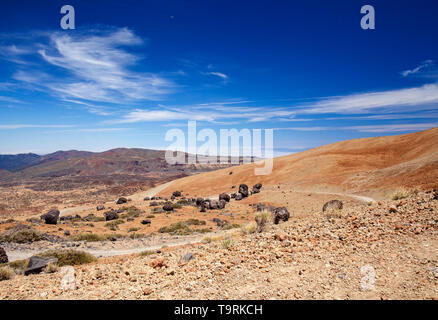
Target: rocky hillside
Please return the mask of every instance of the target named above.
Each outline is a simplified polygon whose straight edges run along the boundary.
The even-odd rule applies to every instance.
[[[438,260],[436,256],[438,223],[438,193],[429,191],[425,193],[412,192],[402,199],[382,201],[372,204],[350,204],[341,209],[297,218],[293,212],[289,221],[277,225],[267,224],[259,233],[249,227],[222,238],[206,236],[203,243],[151,251],[142,254],[100,259],[90,264],[74,267],[74,278],[72,287],[62,287],[63,270],[43,272],[37,275],[14,275],[1,282],[0,299],[331,299],[438,299]]]
[[[244,183],[251,185],[261,182],[265,186],[281,184],[289,184],[299,190],[358,193],[378,198],[387,196],[399,187],[434,188],[438,183],[438,127],[425,131],[402,135],[371,138],[365,138],[339,142],[298,153],[281,157],[274,159],[272,173],[267,175],[254,175],[254,169],[257,164],[250,164],[203,174],[193,177],[189,177],[176,181],[171,188],[184,190],[193,194],[208,195],[218,193],[223,185],[228,186],[237,185]],[[164,196],[171,189],[162,191]],[[216,181],[222,181],[219,186]]]

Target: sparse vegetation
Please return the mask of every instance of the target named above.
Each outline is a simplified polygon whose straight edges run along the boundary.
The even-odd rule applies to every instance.
[[[232,238],[229,237],[222,240],[222,248],[225,249],[229,249],[232,245]]]
[[[131,207],[125,208],[122,209],[126,210],[126,215],[127,217],[131,217],[136,218],[140,216],[141,212],[141,210],[134,206],[129,206]]]
[[[90,263],[96,260],[94,256],[88,253],[81,251],[69,249],[67,250],[50,250],[36,255],[43,257],[54,257],[58,259],[57,266],[64,266],[69,265],[71,266],[76,265],[80,265]]]
[[[193,219],[189,219],[184,222],[185,224],[190,225],[206,225],[206,221],[202,220],[195,219],[191,218]]]
[[[17,260],[10,262],[9,262],[5,265],[13,269],[15,274],[20,274],[24,273],[25,268],[26,269],[29,262],[29,259],[25,259],[21,260]]]
[[[174,223],[168,226],[161,227],[158,231],[161,233],[168,233],[178,235],[188,235],[194,232],[193,231],[193,230],[189,228],[187,224],[183,222],[176,222],[178,223]]]
[[[168,233],[176,235],[188,235],[194,232],[204,233],[211,232],[211,230],[207,228],[200,229],[194,230],[189,228],[190,225],[197,225],[197,226],[206,224],[206,221],[202,220],[194,219],[190,219],[185,221],[181,222],[174,223],[168,226],[163,227],[158,230],[161,233]]]
[[[392,193],[391,198],[393,200],[400,200],[406,198],[408,194],[408,191],[406,189],[402,188],[401,188],[399,189],[398,189]]]
[[[211,237],[204,237],[201,242],[205,244],[211,243],[213,240]]]
[[[0,281],[8,280],[12,278],[14,276],[14,272],[12,268],[10,266],[6,265],[7,266],[1,266],[0,269]]]
[[[132,227],[128,229],[128,232],[135,232],[140,230],[141,228],[136,227]]]
[[[105,226],[106,227],[113,231],[119,230],[118,229],[118,225],[125,223],[126,222],[120,219],[116,219],[118,220],[113,220],[109,222],[106,223]]]
[[[248,234],[255,233],[257,230],[257,223],[253,221],[253,222],[246,223],[245,225],[241,226],[241,232],[244,234]]]
[[[57,263],[51,262],[46,266],[47,267],[43,270],[47,273],[56,273],[59,269],[59,267]]]
[[[36,230],[31,228],[27,228],[29,229],[21,229],[15,230],[13,229],[9,230],[1,235],[0,236],[0,242],[26,243],[29,243],[42,240],[42,234]]]
[[[151,214],[149,215],[147,215],[146,218],[155,218],[155,215]]]
[[[255,219],[257,226],[257,232],[262,232],[266,225],[271,219],[272,221],[272,213],[267,210],[262,210],[255,215]]]
[[[129,238],[132,239],[139,239],[144,238],[147,236],[144,234],[133,233],[129,235]]]
[[[91,233],[80,233],[70,237],[70,240],[75,241],[85,241],[89,242],[104,241],[108,240],[113,237],[119,238],[123,236],[116,234],[102,234],[102,235]]]
[[[228,230],[236,228],[240,228],[240,225],[239,224],[225,223],[227,224],[223,225],[221,229],[224,230]]]

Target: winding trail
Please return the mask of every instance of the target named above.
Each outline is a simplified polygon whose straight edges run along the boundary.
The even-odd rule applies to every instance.
[[[147,190],[148,191],[143,191],[129,196],[127,196],[133,200],[138,201],[142,200],[146,197],[152,197],[169,186],[174,182],[174,180],[169,182],[168,182]],[[78,206],[69,208],[65,208],[60,210],[60,216],[73,215],[78,214],[82,212],[87,210],[91,210],[95,208],[95,206],[91,205],[84,205],[82,206]],[[105,203],[105,205],[108,205],[113,203],[113,201],[110,201]]]
[[[89,246],[82,247],[78,249],[89,253],[97,257],[107,257],[139,253],[144,251],[161,249],[164,246],[172,247],[193,244],[201,242],[205,235],[201,234],[200,235],[196,235],[166,239],[156,242],[152,241],[147,245],[141,243],[136,247],[132,247],[132,242],[129,246],[129,240],[123,240],[128,242],[126,247],[122,248],[113,248],[111,241],[100,243],[101,248],[96,248],[92,242]],[[27,249],[14,248],[14,249],[10,251],[6,250],[10,261],[26,259],[42,251],[50,249],[49,248]],[[169,186],[175,181],[171,181],[145,191],[128,196],[135,201],[140,201],[144,199],[144,197],[152,197]],[[319,192],[311,191],[312,193],[350,197],[363,202],[370,203],[376,202],[373,198],[356,194],[325,192]],[[68,208],[61,210],[61,215],[74,214],[78,213],[81,211],[93,208],[93,206],[86,205],[88,206],[83,206]],[[214,232],[214,236],[223,236],[232,231],[231,229],[226,231],[218,231]],[[217,194],[206,198],[214,199],[218,198]],[[300,192],[310,192],[310,191],[297,191]],[[113,202],[109,202],[106,204],[110,204]]]

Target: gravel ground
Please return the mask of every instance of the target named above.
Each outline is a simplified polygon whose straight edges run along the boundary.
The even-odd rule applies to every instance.
[[[277,225],[268,225],[263,232],[244,235],[236,231],[227,241],[213,236],[210,243],[201,243],[165,249],[147,256],[130,255],[100,259],[95,263],[75,267],[74,289],[61,288],[62,272],[25,276],[17,275],[12,279],[1,282],[0,299],[438,299],[438,203],[433,192],[425,193],[411,193],[406,199],[365,204],[354,203],[330,214],[317,213],[306,216],[294,217],[293,211],[290,221]],[[189,252],[194,258],[186,262],[181,258]]]

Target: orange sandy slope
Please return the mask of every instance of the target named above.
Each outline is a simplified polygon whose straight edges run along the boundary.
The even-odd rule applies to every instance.
[[[169,196],[173,190],[182,190],[193,196],[208,196],[218,194],[222,192],[235,192],[241,182],[251,186],[259,182],[266,186],[282,184],[288,184],[297,190],[358,193],[378,197],[382,196],[400,187],[414,188],[428,188],[438,186],[438,127],[424,131],[403,135],[356,139],[331,144],[294,154],[280,157],[274,159],[272,173],[268,175],[255,175],[254,168],[258,165],[253,163],[195,175],[176,180],[172,185],[162,191],[161,195]],[[231,189],[231,185],[237,185],[236,189]]]

